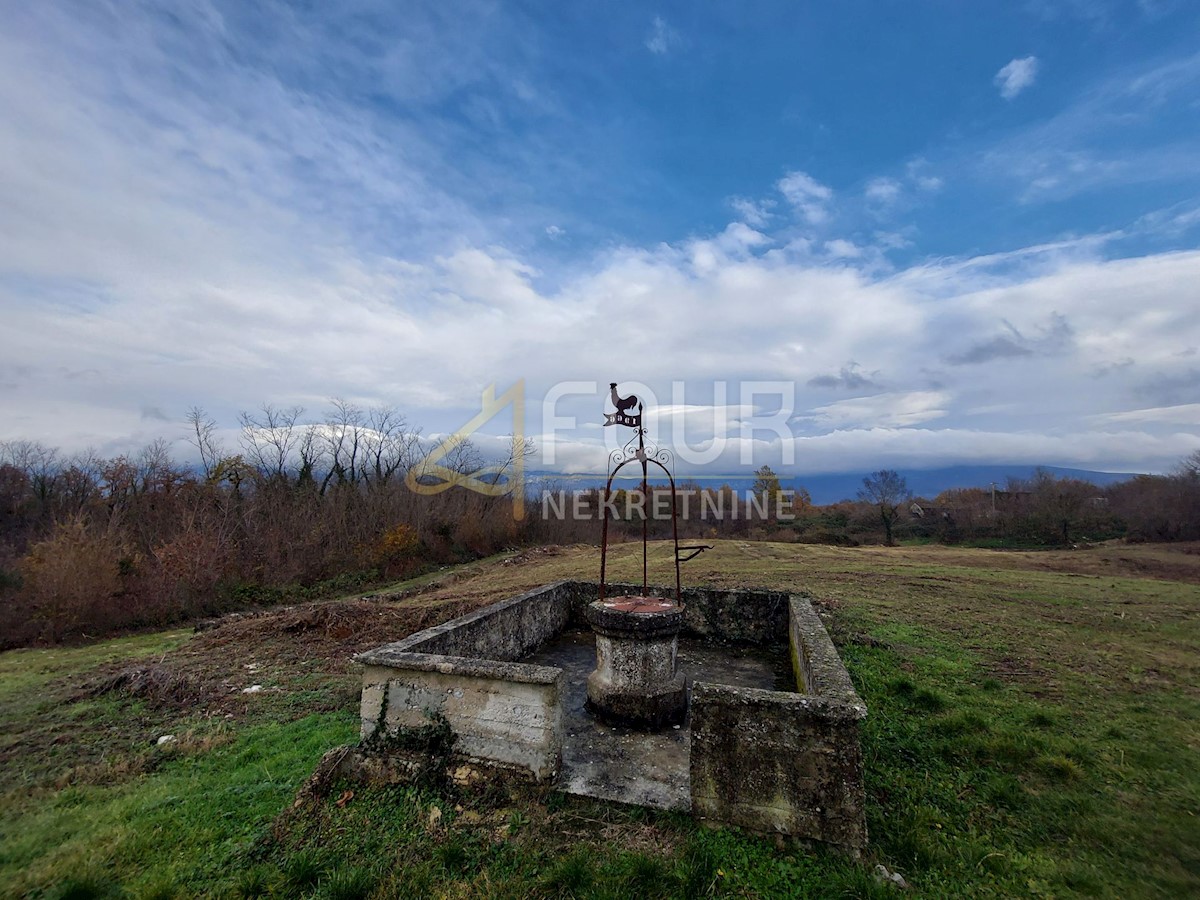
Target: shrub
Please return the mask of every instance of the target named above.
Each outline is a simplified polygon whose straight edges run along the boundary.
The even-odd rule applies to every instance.
[[[421,544],[418,534],[412,526],[401,523],[392,526],[383,531],[375,541],[366,548],[365,561],[368,566],[378,569],[390,576],[403,574],[413,566],[419,554]]]
[[[190,613],[211,611],[205,604],[210,604],[216,587],[231,573],[233,562],[231,548],[218,534],[209,530],[190,529],[154,549],[153,554],[158,567],[158,591],[165,598],[170,598],[181,612]]]
[[[56,641],[87,626],[111,623],[116,607],[115,599],[124,591],[126,577],[136,569],[137,556],[113,532],[93,533],[82,518],[75,518],[56,526],[48,538],[33,545],[20,565],[26,594],[32,602],[42,637]]]

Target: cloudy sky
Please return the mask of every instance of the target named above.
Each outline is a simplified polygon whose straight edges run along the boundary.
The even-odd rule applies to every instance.
[[[602,469],[600,412],[611,379],[653,403],[658,433],[727,468],[765,463],[794,473],[990,462],[1049,464],[1124,471],[1163,471],[1200,444],[1200,5],[1184,0],[1075,0],[792,3],[337,2],[1,2],[0,92],[0,436],[113,453],[183,434],[187,408],[201,404],[232,432],[240,409],[299,404],[316,420],[332,398],[396,405],[429,434],[452,431],[479,411],[482,391],[524,379],[529,435],[542,435],[544,468]],[[513,428],[502,414],[487,427],[493,436]]]

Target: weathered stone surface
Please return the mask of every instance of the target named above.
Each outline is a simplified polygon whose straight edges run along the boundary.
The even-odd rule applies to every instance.
[[[366,667],[361,700],[362,736],[367,739],[382,725],[389,733],[401,728],[421,727],[433,715],[443,715],[458,738],[456,751],[466,757],[526,769],[539,779],[552,777],[557,771],[561,754],[562,730],[561,714],[562,672],[557,669],[516,664],[492,664],[497,670],[488,673],[489,665],[480,660],[463,660],[460,668],[452,657],[435,666],[429,664],[426,655],[395,653],[387,664]]]
[[[857,855],[867,842],[859,722],[868,714],[818,617],[805,598],[794,596],[790,599],[788,632],[799,693],[740,689],[698,682],[693,685],[691,709],[691,767],[693,809],[696,815],[761,831],[771,831],[833,844]]]
[[[646,691],[633,692],[617,690],[604,680],[598,670],[590,674],[587,681],[588,709],[605,721],[617,724],[624,724],[635,728],[654,729],[683,722],[687,713],[687,683],[683,674],[678,674],[669,681]]]
[[[685,590],[682,633],[715,644],[745,644],[790,649],[798,693],[728,687],[697,681],[692,689],[690,751],[691,800],[694,812],[708,820],[826,842],[856,853],[866,844],[859,724],[867,711],[806,595],[769,591]],[[388,730],[423,725],[431,712],[444,714],[458,738],[457,751],[477,760],[524,769],[539,778],[552,778],[558,768],[562,745],[565,687],[561,669],[518,662],[570,625],[584,625],[587,605],[598,598],[598,584],[563,581],[502,602],[356,657],[365,667],[362,700],[363,735],[369,735],[382,723]],[[658,680],[667,705],[686,695],[672,651],[621,660],[610,635],[597,635],[597,658],[607,656],[609,669],[639,671]],[[615,593],[640,593],[640,586],[609,585]],[[654,589],[663,596],[674,596],[673,590]]]
[[[693,811],[699,816],[760,831],[775,832],[827,842],[856,853],[866,845],[865,808],[858,729],[861,716],[841,703],[815,697],[695,683],[691,709],[691,768]]]
[[[789,602],[789,640],[793,666],[797,681],[797,689],[801,692],[838,700],[866,714],[866,708],[853,686],[848,673],[817,614],[807,599],[793,595]]]
[[[591,602],[584,610],[586,621],[596,633],[619,640],[646,641],[677,636],[683,624],[685,608],[661,597],[619,596]]]
[[[682,633],[724,643],[747,643],[761,645],[781,644],[786,641],[789,593],[776,591],[685,588],[681,593],[685,611]],[[582,607],[597,596],[598,585],[577,583],[580,589],[576,616],[582,613]],[[642,594],[642,585],[616,583],[607,585],[609,595]],[[673,599],[674,588],[651,585],[646,593]]]
[[[657,597],[613,597],[603,601],[597,600],[586,606],[584,615],[596,634],[596,667],[587,680],[588,708],[604,719],[637,727],[654,728],[683,721],[687,710],[687,684],[677,665],[678,635],[684,616],[684,607]]]
[[[413,652],[499,661],[514,661],[522,659],[547,640],[562,631],[571,620],[579,590],[579,583],[562,581],[497,603],[412,635],[405,639],[359,655],[356,660],[369,664],[381,652]]]

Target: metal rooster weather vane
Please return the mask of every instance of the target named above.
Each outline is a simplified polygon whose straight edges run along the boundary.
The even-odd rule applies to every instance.
[[[640,489],[643,499],[642,537],[643,563],[642,596],[648,592],[647,565],[648,530],[650,498],[648,474],[650,464],[658,466],[668,478],[671,495],[671,515],[675,570],[675,601],[681,602],[680,564],[694,557],[709,547],[705,545],[680,547],[678,537],[677,494],[676,485],[670,467],[673,463],[673,455],[669,449],[662,448],[652,441],[647,445],[643,423],[643,405],[634,394],[624,399],[617,392],[618,383],[610,383],[610,397],[616,412],[605,412],[605,426],[618,425],[634,428],[636,433],[620,448],[609,453],[609,472],[602,505],[602,548],[599,599],[604,600],[606,591],[606,561],[607,557],[610,503],[613,481],[622,468],[635,461],[640,463],[642,476]],[[681,556],[681,551],[688,555]]]

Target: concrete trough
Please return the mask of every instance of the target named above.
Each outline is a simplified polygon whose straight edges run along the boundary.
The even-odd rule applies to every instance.
[[[857,854],[867,842],[859,730],[867,712],[808,597],[800,593],[694,588],[682,592],[686,611],[682,635],[714,646],[767,648],[790,656],[789,690],[767,690],[720,682],[720,671],[693,673],[687,721],[677,736],[684,797],[669,805],[687,808],[706,821],[824,842]],[[586,628],[584,609],[600,595],[597,583],[562,581],[511,598],[355,657],[364,666],[361,702],[362,736],[425,725],[434,714],[444,716],[458,737],[457,751],[473,761],[527,771],[536,779],[570,781],[563,773],[564,737],[579,730],[567,728],[569,686],[562,668],[527,661],[569,629]],[[641,585],[608,585],[608,596],[641,593]],[[674,594],[659,586],[654,593]]]

